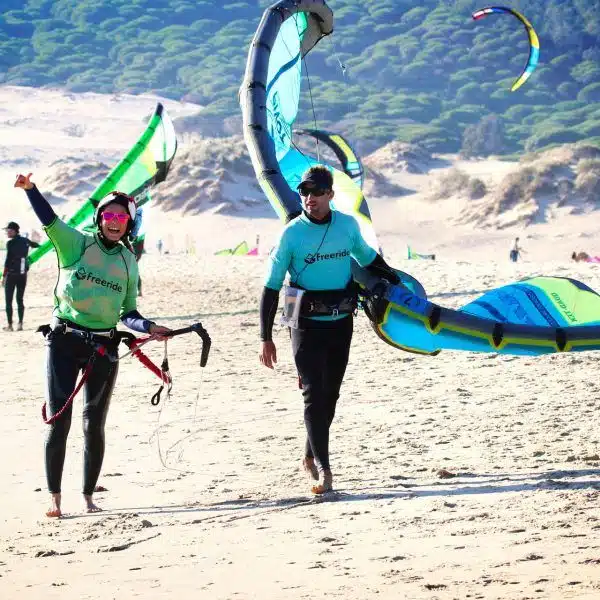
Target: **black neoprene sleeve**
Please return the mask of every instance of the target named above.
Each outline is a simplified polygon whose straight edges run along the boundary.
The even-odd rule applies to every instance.
[[[262,341],[272,341],[272,331],[279,298],[279,291],[264,286],[261,298],[259,314],[260,314],[260,336]]]
[[[388,280],[393,284],[397,284],[400,283],[400,279],[391,266],[387,264],[381,255],[377,254],[375,258],[366,268],[369,271]]]
[[[30,189],[25,191],[32,207],[37,217],[44,226],[49,226],[54,221],[57,216],[55,212],[49,203],[35,185]]]

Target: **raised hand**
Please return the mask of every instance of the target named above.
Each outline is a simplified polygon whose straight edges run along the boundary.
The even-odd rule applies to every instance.
[[[20,188],[26,190],[32,189],[34,184],[29,180],[33,173],[29,173],[27,176],[21,175],[23,174],[18,174],[14,186],[16,188]]]

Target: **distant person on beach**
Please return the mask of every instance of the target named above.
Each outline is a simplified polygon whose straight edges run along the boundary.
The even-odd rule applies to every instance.
[[[46,404],[43,412],[44,420],[49,426],[45,444],[45,471],[52,504],[45,516],[61,518],[61,483],[78,374],[83,370],[83,419],[84,457],[83,496],[86,512],[91,513],[101,510],[92,500],[103,462],[105,447],[105,422],[118,371],[118,339],[116,327],[119,320],[134,331],[150,334],[158,339],[170,330],[144,318],[136,309],[138,269],[128,239],[136,207],[133,198],[123,193],[113,192],[99,202],[93,219],[97,228],[94,233],[84,233],[70,227],[56,215],[53,209],[31,180],[30,175],[18,175],[14,187],[25,190],[31,205],[55,248],[59,264],[58,280],[54,292],[54,310],[51,324],[42,328],[47,344],[46,385]]]
[[[520,256],[524,251],[523,251],[522,247],[519,246],[519,238],[518,236],[515,240],[514,245],[510,252],[510,260],[513,262],[517,262]]]
[[[157,242],[157,249],[159,253],[159,255],[162,255],[163,245],[163,243],[162,239],[159,239]]]
[[[578,253],[574,251],[572,254],[571,258],[577,262],[582,261],[586,262],[590,260],[590,256],[586,252],[582,252],[584,251]]]
[[[139,207],[136,210],[136,214],[129,237],[131,241],[131,245],[138,264],[144,252],[145,235],[139,235],[142,227],[143,215],[143,208]],[[142,297],[142,281],[138,271],[138,296]]]
[[[8,239],[6,246],[6,256],[3,273],[2,284],[5,289],[5,304],[7,320],[7,326],[2,329],[9,332],[13,332],[13,298],[16,290],[16,298],[18,318],[17,330],[22,332],[24,315],[24,295],[27,282],[27,272],[29,268],[27,257],[29,248],[37,248],[40,244],[20,235],[20,226],[12,220],[5,228]]]
[[[363,238],[355,218],[329,208],[334,195],[332,173],[324,166],[314,166],[305,172],[298,187],[302,203],[303,212],[287,224],[268,260],[269,266],[260,303],[261,349],[259,355],[261,364],[271,369],[276,361],[276,347],[272,339],[272,332],[279,296],[286,274],[290,276],[290,284],[286,286],[282,322],[290,328],[292,348],[304,400],[304,418],[307,434],[302,466],[312,479],[311,493],[320,494],[333,490],[333,480],[329,456],[330,427],[333,421],[341,386],[348,361],[353,329],[353,315],[358,301],[351,275],[352,257],[361,265],[395,283],[399,282],[398,276]]]
[[[133,239],[131,243],[134,254],[138,264],[144,252],[144,247],[145,241],[144,237],[140,237],[142,238],[137,238]],[[142,298],[142,283],[141,276],[138,275],[138,296]]]

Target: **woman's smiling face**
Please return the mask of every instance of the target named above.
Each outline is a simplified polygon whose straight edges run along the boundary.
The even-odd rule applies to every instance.
[[[101,216],[101,231],[105,238],[110,241],[117,242],[125,235],[130,217],[127,210],[124,207],[117,203],[110,203],[103,209]]]

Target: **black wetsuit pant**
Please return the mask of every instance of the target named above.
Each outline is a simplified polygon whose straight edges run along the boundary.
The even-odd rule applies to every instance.
[[[83,418],[84,454],[83,493],[87,495],[93,494],[100,472],[104,456],[105,442],[104,430],[108,410],[118,370],[118,362],[112,361],[106,356],[96,355],[93,367],[83,388]],[[78,376],[85,368],[95,348],[76,334],[51,333],[47,338],[47,413],[49,418],[62,408],[75,388]],[[49,427],[45,445],[45,460],[47,484],[50,493],[60,493],[61,485],[68,433],[70,429],[73,404]],[[107,346],[107,353],[116,358],[116,345]],[[75,398],[74,403],[79,399],[79,395]]]
[[[317,325],[298,329],[291,329],[292,348],[297,369],[300,379],[304,401],[304,417],[307,433],[305,457],[314,457],[322,470],[330,469],[329,454],[329,432],[334,416],[342,382],[348,361],[353,329],[353,317],[352,315],[336,321],[321,322]]]
[[[16,298],[19,323],[22,323],[24,316],[24,305],[23,301],[27,280],[27,274],[13,273],[7,273],[5,284],[5,292],[6,312],[8,324],[12,326],[13,320],[13,297],[16,289]]]

